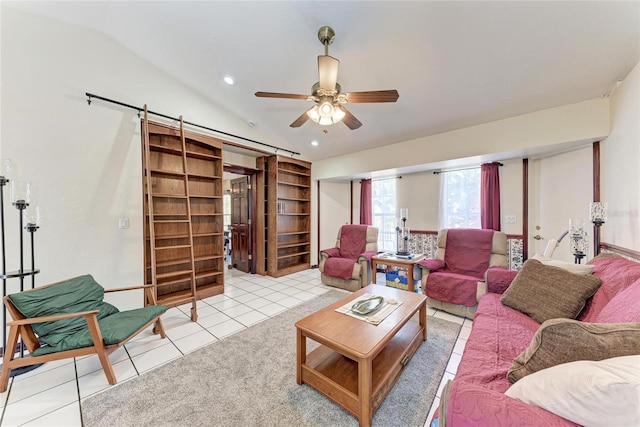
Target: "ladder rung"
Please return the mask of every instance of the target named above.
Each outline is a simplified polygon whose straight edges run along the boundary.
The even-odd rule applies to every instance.
[[[181,156],[182,154],[182,150],[176,148],[150,143],[149,146],[153,151],[157,151],[164,152],[168,154],[172,154]]]
[[[169,246],[155,247],[155,250],[159,250],[176,249],[191,248],[191,245],[171,245],[173,246]]]
[[[183,258],[181,259],[176,259],[164,261],[156,262],[156,268],[172,266],[173,265],[178,265],[183,264],[190,263],[190,258]],[[147,265],[147,268],[150,269],[152,265]]]
[[[195,276],[197,280],[198,279],[207,277],[216,276],[222,274],[223,274],[223,272],[219,270],[205,270],[207,271],[196,272]]]
[[[166,295],[162,295],[157,298],[159,304],[166,305],[181,305],[185,303],[190,303],[195,300],[194,296],[189,293],[174,295],[176,294]]]
[[[212,175],[196,173],[187,173],[188,176],[197,178],[206,179],[218,179],[222,177],[216,175]]]
[[[162,279],[172,277],[180,276],[184,275],[191,274],[192,270],[177,270],[179,271],[175,271],[164,273],[162,273],[156,274],[156,279]]]
[[[187,156],[190,157],[205,159],[221,159],[221,157],[220,156],[202,153],[187,150],[186,153]]]
[[[163,287],[180,283],[185,282],[190,282],[191,280],[191,278],[190,277],[187,277],[183,278],[175,279],[156,284],[157,287]]]
[[[153,174],[158,174],[171,175],[180,177],[184,177],[185,174],[182,172],[173,171],[156,169],[150,169],[150,172]]]
[[[156,241],[159,240],[181,239],[187,238],[190,236],[187,234],[183,234],[185,235],[171,235],[155,236]]]
[[[219,259],[225,257],[222,255],[209,255],[205,256],[195,257],[193,261],[198,262],[210,260]]]
[[[156,194],[152,194],[151,193],[152,197],[164,198],[168,198],[185,199],[188,197],[185,195],[170,194],[166,193],[167,194],[161,193],[154,193]]]

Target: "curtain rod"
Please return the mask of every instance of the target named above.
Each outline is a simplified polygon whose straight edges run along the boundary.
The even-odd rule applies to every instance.
[[[433,174],[437,175],[443,173],[452,172],[469,170],[476,169],[480,168],[482,166],[474,166],[476,167],[457,168],[453,169],[449,169],[433,171]],[[503,163],[499,163],[498,161],[498,164],[500,167],[503,166]]]
[[[291,158],[295,155],[300,155],[300,153],[287,149],[271,145],[247,138],[222,131],[201,125],[183,120],[183,123],[189,125],[207,130],[235,138],[254,143],[274,149],[276,154],[280,151],[291,153]],[[92,98],[98,99],[104,101],[132,109],[137,110],[139,115],[145,108],[138,107],[118,101],[107,98],[87,92],[86,93],[88,105],[91,105]],[[180,119],[175,117],[147,110],[148,113],[151,114],[176,121],[180,121]],[[250,149],[250,146],[245,148]]]
[[[402,176],[400,175],[398,176],[389,177],[379,178],[370,178],[371,181],[379,181],[397,179],[402,179]],[[362,180],[360,180],[359,183],[362,183]]]

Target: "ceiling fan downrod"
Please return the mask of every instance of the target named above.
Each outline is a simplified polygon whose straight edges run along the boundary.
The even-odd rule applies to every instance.
[[[318,34],[318,38],[325,48],[325,56],[328,56],[328,46],[334,42],[335,38],[335,32],[330,26],[324,26],[319,29]]]

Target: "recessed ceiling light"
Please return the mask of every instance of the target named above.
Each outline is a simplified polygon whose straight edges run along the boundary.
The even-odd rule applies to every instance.
[[[235,83],[235,81],[233,77],[228,75],[225,75],[223,79],[225,83],[227,83],[229,85],[234,85]]]
[[[313,140],[312,142],[311,140],[311,145],[314,146],[318,146],[319,144],[317,140]]]

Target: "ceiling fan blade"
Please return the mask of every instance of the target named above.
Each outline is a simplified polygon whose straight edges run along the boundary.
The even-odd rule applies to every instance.
[[[350,112],[343,106],[339,106],[339,107],[345,114],[344,118],[342,120],[343,123],[352,130],[359,129],[362,125],[362,123]]]
[[[391,102],[396,102],[399,97],[397,90],[382,90],[380,91],[376,91],[354,92],[344,94],[346,98],[348,103],[368,103]]]
[[[307,111],[308,111],[314,108],[312,106],[310,109],[306,111],[301,115],[293,122],[289,126],[295,128],[302,126],[309,118]]]
[[[327,55],[319,55],[318,58],[318,64],[319,86],[323,89],[329,91],[334,91],[336,87],[339,64],[339,60]]]
[[[305,100],[309,97],[308,95],[296,94],[283,93],[267,92],[260,92],[260,91],[255,93],[256,98],[257,97],[274,98],[297,99]]]

